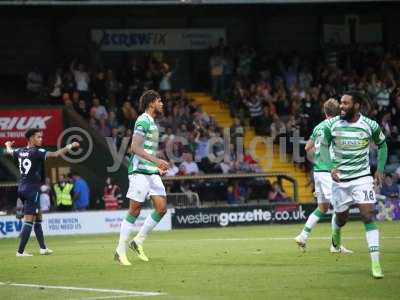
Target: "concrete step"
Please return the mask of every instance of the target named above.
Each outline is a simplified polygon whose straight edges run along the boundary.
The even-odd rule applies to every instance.
[[[269,172],[282,172],[287,173],[296,179],[299,185],[299,202],[304,203],[313,201],[313,196],[310,187],[305,186],[309,180],[308,175],[302,171],[297,169],[290,161],[290,156],[286,156],[286,160],[282,159],[279,154],[279,148],[275,145],[272,150],[272,154],[265,159],[261,159],[259,163],[260,167]],[[208,95],[204,93],[189,93],[195,100],[197,104],[200,104],[204,112],[205,112],[215,119],[219,126],[223,128],[229,128],[233,122],[227,105],[216,102]],[[254,129],[248,126],[245,126],[245,133],[244,144],[247,149],[256,136]],[[256,154],[261,156],[261,155],[266,154],[266,147],[260,143],[258,143],[255,150]],[[291,184],[284,183],[284,187],[290,196],[292,190]]]

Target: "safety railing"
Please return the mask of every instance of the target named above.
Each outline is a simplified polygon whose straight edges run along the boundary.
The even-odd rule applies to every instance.
[[[276,181],[282,186],[283,182],[285,181],[289,182],[292,186],[292,193],[290,197],[293,202],[297,202],[298,200],[299,189],[297,180],[291,176],[285,173],[275,172],[264,172],[260,173],[248,173],[226,174],[215,174],[199,175],[162,177],[165,184],[176,182],[181,183],[187,183],[190,185],[191,181],[197,184],[195,185],[205,185],[209,184],[213,182],[217,184],[223,182],[233,181],[237,180],[244,181],[244,185],[252,183],[248,181],[253,179],[256,180],[262,184],[262,178],[276,178]],[[209,194],[212,193],[212,189],[209,189],[209,192],[203,193],[199,193],[198,188],[195,188],[195,190],[199,195],[201,204],[205,202],[211,197],[216,195]]]

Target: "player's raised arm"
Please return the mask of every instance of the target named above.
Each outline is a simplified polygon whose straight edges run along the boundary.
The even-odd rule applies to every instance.
[[[15,142],[16,141],[7,141],[6,143],[5,141],[5,146],[6,148],[4,153],[11,155],[13,155],[14,149],[12,147]]]
[[[152,155],[148,153],[144,150],[144,136],[140,134],[136,133],[135,133],[132,138],[131,148],[131,152],[143,158],[156,164],[158,165],[156,166],[162,170],[167,170],[169,167],[169,163]]]
[[[81,145],[77,142],[73,142],[73,143],[66,145],[65,147],[53,152],[49,151],[46,154],[47,157],[58,157],[66,154],[70,151],[75,148],[79,148],[80,146]]]

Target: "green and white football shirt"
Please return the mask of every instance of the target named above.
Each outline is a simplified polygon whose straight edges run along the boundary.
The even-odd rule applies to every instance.
[[[331,169],[331,165],[332,165],[330,160],[325,160],[321,158],[321,143],[323,142],[324,136],[324,128],[326,125],[327,120],[323,120],[325,121],[320,122],[314,129],[310,138],[314,143],[314,149],[315,147],[314,155],[313,160],[314,158],[313,167],[314,171],[317,172],[330,171]]]
[[[140,135],[144,137],[144,142],[143,146],[145,151],[151,155],[157,156],[158,145],[159,139],[159,134],[157,126],[152,117],[146,113],[141,114],[135,122],[134,130],[134,134]],[[135,154],[131,155],[129,161],[128,174],[136,173],[147,174],[149,175],[154,174],[159,174],[159,172],[156,164],[142,158]]]
[[[350,180],[365,176],[370,175],[369,152],[370,142],[373,141],[377,146],[385,142],[385,136],[376,122],[362,115],[361,115],[357,122],[351,123],[338,117],[327,120],[324,129],[324,137],[327,145],[332,145],[333,159],[333,168],[337,169],[340,173],[338,177],[342,180]]]

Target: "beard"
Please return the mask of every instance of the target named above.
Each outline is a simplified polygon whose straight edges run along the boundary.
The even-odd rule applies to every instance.
[[[340,118],[343,120],[350,121],[356,114],[356,112],[354,106],[351,109],[345,113],[345,115],[341,115]]]

